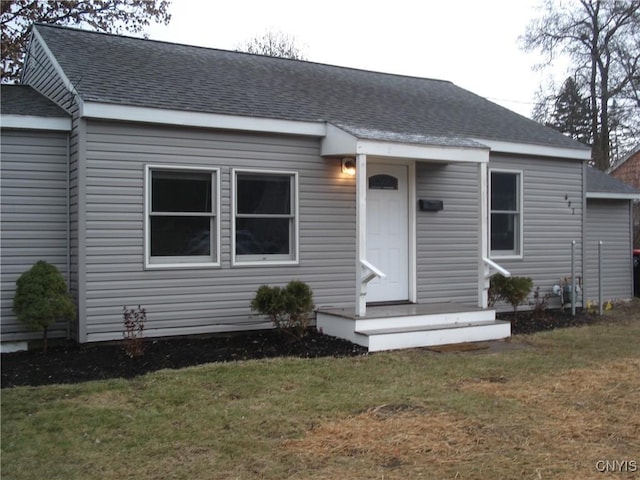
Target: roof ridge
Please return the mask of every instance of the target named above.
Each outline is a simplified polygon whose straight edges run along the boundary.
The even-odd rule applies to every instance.
[[[180,43],[163,40],[132,36],[131,35],[82,29],[83,28],[69,26],[37,22],[32,25],[34,26],[74,31],[86,34],[91,34],[138,41],[147,42],[198,49],[262,58],[278,61],[283,61],[314,65],[349,71],[368,73],[378,75],[383,75],[416,80],[429,81],[453,84],[453,82],[449,80],[435,78],[381,71],[324,63],[315,61],[272,56],[264,54],[251,53],[237,50],[231,50],[215,47],[209,47],[184,43]]]

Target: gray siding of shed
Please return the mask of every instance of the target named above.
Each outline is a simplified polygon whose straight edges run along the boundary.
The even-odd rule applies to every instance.
[[[0,262],[2,266],[0,274],[0,312],[2,341],[20,341],[41,337],[41,333],[28,332],[17,320],[12,311],[15,283],[19,276],[39,260],[45,260],[56,266],[67,280],[67,133],[2,129],[2,138],[0,191],[1,195]],[[50,337],[66,336],[66,324],[58,324],[48,332]]]
[[[417,297],[418,303],[453,302],[476,305],[478,301],[478,268],[479,218],[480,214],[478,166],[474,164],[446,164],[419,162],[416,166],[416,193],[418,199],[435,199],[443,201],[444,209],[438,212],[429,212],[417,211],[416,215]]]
[[[311,286],[318,306],[352,306],[355,296],[355,182],[340,175],[340,160],[324,160],[319,155],[319,140],[300,137],[234,133],[215,131],[90,121],[87,125],[86,162],[86,342],[122,338],[122,306],[142,305],[147,311],[146,335],[155,336],[243,330],[267,327],[268,323],[250,311],[249,303],[257,288],[262,284],[283,285],[293,279],[305,281]],[[144,270],[144,168],[146,164],[208,167],[221,169],[221,267],[215,268]],[[299,266],[231,266],[231,168],[271,169],[296,171],[299,175],[299,217],[300,233]]]
[[[554,159],[516,158],[511,156],[491,154],[489,168],[523,171],[523,259],[493,259],[516,276],[532,277],[534,287],[539,287],[542,295],[551,293],[553,286],[560,283],[561,278],[571,276],[571,242],[576,240],[575,257],[575,268],[576,276],[583,276],[582,259],[583,206],[583,165],[581,161]],[[559,306],[559,300],[554,297],[550,299],[550,306]]]
[[[602,240],[603,266],[602,276],[603,284],[603,301],[626,299],[633,298],[633,292],[632,233],[630,201],[622,200],[587,199],[586,265],[585,290],[585,299],[597,302],[599,293],[598,262],[598,242]]]

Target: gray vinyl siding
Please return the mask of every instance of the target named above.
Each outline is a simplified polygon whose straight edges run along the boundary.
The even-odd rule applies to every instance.
[[[268,323],[250,311],[249,304],[257,288],[262,284],[283,285],[293,279],[305,281],[313,288],[316,306],[348,306],[353,304],[355,293],[355,180],[340,176],[340,160],[323,160],[319,155],[319,140],[300,137],[274,136],[90,121],[87,126],[86,159],[86,341],[122,339],[122,311],[124,306],[143,306],[147,312],[146,335],[153,336],[228,331],[268,327]],[[144,270],[144,169],[146,164],[220,168],[221,228],[220,267]],[[296,171],[299,176],[299,266],[231,266],[231,190],[232,168]]]
[[[1,298],[0,312],[2,341],[19,341],[42,337],[40,333],[28,332],[17,320],[12,311],[15,283],[19,276],[39,260],[45,260],[56,266],[68,280],[67,263],[67,134],[2,129],[1,172],[0,186],[1,196],[0,250],[1,260],[0,282]],[[48,332],[50,337],[66,336],[66,325],[58,324]]]
[[[418,162],[416,166],[416,193],[418,199],[443,200],[444,210],[437,212],[416,211],[417,299],[419,303],[448,302],[476,305],[478,301],[478,257],[479,215],[480,217],[478,166],[474,164],[443,164]]]
[[[45,49],[41,43],[36,37],[32,35],[31,39],[29,52],[23,74],[22,83],[29,85],[61,107],[68,111],[73,108],[75,104],[73,96],[66,86],[63,78],[61,77],[52,60],[47,54]]]
[[[70,134],[69,191],[70,241],[70,261],[69,284],[71,293],[78,302],[78,322],[74,322],[71,334],[76,339],[82,341],[83,319],[85,315],[83,284],[79,276],[83,260],[79,253],[79,238],[82,234],[80,214],[84,204],[80,201],[80,189],[83,183],[83,178],[79,173],[84,166],[80,161],[83,138],[81,134],[82,120],[78,119],[78,107],[75,96],[67,88],[67,79],[62,78],[53,60],[48,55],[44,47],[37,37],[31,36],[30,48],[23,74],[22,83],[28,84],[71,114],[72,118],[72,130]]]
[[[586,265],[585,290],[585,298],[592,301],[597,301],[599,293],[598,262],[598,242],[602,240],[603,266],[602,276],[603,282],[603,301],[633,298],[633,282],[632,278],[633,262],[632,255],[630,202],[626,200],[587,199]]]
[[[532,277],[534,287],[539,287],[542,294],[551,293],[553,286],[559,284],[562,278],[571,276],[571,241],[576,241],[575,254],[576,276],[583,277],[582,260],[583,203],[583,167],[580,161],[553,159],[517,158],[505,155],[491,155],[489,164],[489,168],[523,171],[523,252],[522,259],[493,259],[516,276]],[[560,306],[557,298],[551,298],[551,306]]]

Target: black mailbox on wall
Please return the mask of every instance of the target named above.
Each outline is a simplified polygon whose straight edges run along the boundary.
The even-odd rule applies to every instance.
[[[439,211],[443,210],[443,200],[435,200],[419,199],[419,207],[420,211]]]

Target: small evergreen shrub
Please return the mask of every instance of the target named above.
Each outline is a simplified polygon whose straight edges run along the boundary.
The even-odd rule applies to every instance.
[[[258,289],[251,303],[251,309],[269,317],[274,326],[283,333],[287,334],[300,341],[310,326],[310,315],[314,308],[312,289],[304,282],[293,280],[285,288],[263,285]]]
[[[533,282],[531,278],[527,277],[520,277],[514,276],[510,277],[506,277],[500,274],[496,274],[490,279],[489,298],[489,304],[492,306],[499,301],[504,301],[512,305],[514,311],[514,315],[517,315],[517,307],[526,300],[533,287]]]
[[[13,310],[20,322],[24,324],[31,330],[43,330],[43,351],[47,352],[47,338],[48,328],[60,319],[69,321],[76,316],[76,308],[68,292],[66,283],[62,275],[53,264],[40,260],[20,276],[16,282],[16,289],[13,301]]]
[[[130,308],[124,307],[123,315],[124,319],[124,348],[128,356],[132,358],[143,355],[144,353],[144,342],[142,337],[145,323],[146,323],[146,310],[139,305],[137,308]]]

